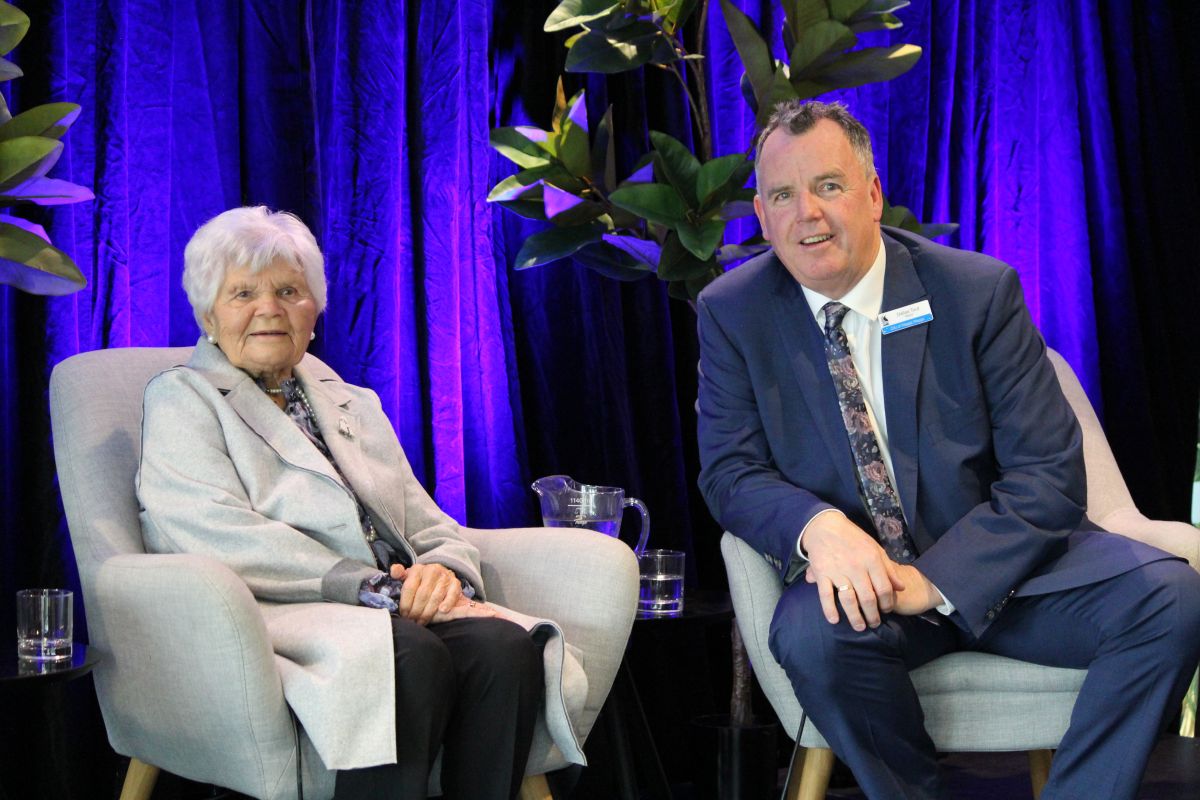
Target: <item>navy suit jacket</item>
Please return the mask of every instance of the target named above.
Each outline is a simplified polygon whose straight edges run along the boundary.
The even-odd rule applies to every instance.
[[[1086,485],[1080,428],[1060,389],[1042,339],[1030,319],[1015,270],[988,256],[942,246],[910,233],[884,227],[886,267],[882,312],[929,300],[933,321],[882,336],[882,357],[888,440],[899,497],[919,555],[914,564],[956,607],[955,621],[979,637],[1013,595],[1045,593],[1093,583],[1170,554],[1100,529],[1085,517]],[[818,327],[799,285],[771,251],[730,272],[706,288],[697,301],[701,349],[698,409],[702,491],[717,521],[759,550],[786,580],[794,580],[797,535],[817,512],[836,507],[866,531],[874,531],[860,499],[855,469]]]

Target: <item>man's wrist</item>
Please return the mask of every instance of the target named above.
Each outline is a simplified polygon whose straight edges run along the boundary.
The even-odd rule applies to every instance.
[[[839,509],[833,508],[825,508],[813,515],[808,521],[799,533],[797,540],[796,549],[801,558],[809,561],[809,556],[804,544],[804,539],[805,535],[819,518],[832,513],[844,517],[846,516]],[[828,522],[828,518],[824,521]]]

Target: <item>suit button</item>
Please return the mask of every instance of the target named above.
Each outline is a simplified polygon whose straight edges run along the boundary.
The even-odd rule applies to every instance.
[[[994,610],[988,610],[985,615],[986,619],[991,620],[995,619],[996,613]]]

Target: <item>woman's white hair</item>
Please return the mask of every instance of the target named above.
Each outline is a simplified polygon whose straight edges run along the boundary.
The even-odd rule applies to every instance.
[[[323,256],[312,233],[299,218],[289,212],[273,212],[265,206],[232,208],[205,222],[189,240],[184,252],[184,269],[182,282],[198,325],[204,330],[204,316],[211,311],[229,268],[248,267],[252,274],[258,273],[279,258],[293,262],[304,275],[316,304],[318,314],[326,307],[326,284]]]

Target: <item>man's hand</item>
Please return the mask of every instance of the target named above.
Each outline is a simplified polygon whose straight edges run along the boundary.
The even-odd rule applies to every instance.
[[[457,617],[449,616],[463,601],[470,602],[462,596],[461,582],[454,572],[442,565],[434,563],[418,564],[406,568],[402,565],[392,565],[390,572],[392,578],[405,581],[398,603],[398,616],[410,619],[425,626],[431,622]],[[473,607],[465,604],[468,609]]]
[[[838,605],[845,611],[848,622],[854,630],[860,631],[880,625],[881,614],[896,610],[897,596],[906,589],[898,564],[890,559],[875,539],[840,513],[823,513],[812,520],[804,534],[802,542],[810,562],[806,575],[806,581],[816,584],[826,619],[832,624],[839,622]]]
[[[839,621],[837,606],[841,605],[851,626],[858,632],[880,624],[882,614],[919,615],[940,605],[944,600],[931,582],[915,566],[893,562],[876,540],[840,513],[826,513],[814,519],[804,534],[803,543],[810,562],[806,575],[807,582],[816,584],[826,618],[833,625]]]
[[[943,597],[930,581],[915,567],[909,564],[895,564],[895,568],[904,584],[904,588],[896,593],[894,612],[903,615],[918,615],[935,608],[943,602]]]

